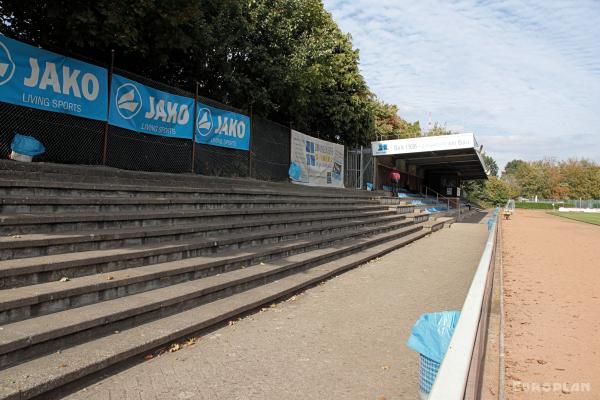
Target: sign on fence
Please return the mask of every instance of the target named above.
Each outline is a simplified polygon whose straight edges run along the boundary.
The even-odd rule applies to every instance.
[[[192,113],[194,100],[191,98],[175,95],[155,89],[116,74],[112,76],[111,95],[111,101],[109,117],[109,123],[123,128],[149,134],[186,139],[191,139],[193,131],[193,117]]]
[[[312,137],[293,130],[291,132],[291,162],[300,167],[300,174],[291,177],[293,182],[314,186],[322,186],[343,187],[344,177],[343,178],[344,164],[344,146]]]
[[[0,34],[0,101],[22,106],[63,113],[104,121],[115,126],[143,133],[192,140],[194,122],[193,117],[194,99],[158,90],[116,74],[112,75],[110,109],[108,109],[108,73],[106,69],[57,54],[7,38]],[[197,120],[196,143],[244,150],[250,149],[251,122],[248,116],[197,103]]]
[[[17,105],[55,112],[64,113],[97,120],[106,120],[107,114],[107,70],[103,68],[57,54],[10,39],[0,34],[0,101]]]
[[[196,134],[196,143],[205,144],[229,148],[244,150],[249,149],[251,131],[250,126],[250,119],[248,116],[216,108],[198,102],[197,111]]]

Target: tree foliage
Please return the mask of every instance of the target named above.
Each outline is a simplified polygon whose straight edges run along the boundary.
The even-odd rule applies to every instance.
[[[399,116],[397,105],[389,104],[379,100],[375,100],[374,112],[375,122],[375,129],[376,137],[381,138],[403,138],[416,137],[422,134],[419,122],[410,123]]]
[[[558,161],[551,158],[539,161],[528,162],[520,160],[515,160],[508,162],[501,177],[514,187],[520,196],[528,198],[542,198],[559,200],[564,199],[600,199],[600,166],[592,161],[586,160],[571,159],[564,161]]]
[[[453,134],[453,132],[445,127],[436,122],[427,132],[427,136],[439,136]]]
[[[507,163],[500,179],[494,173],[494,169],[490,167],[492,173],[488,181],[473,181],[463,182],[463,188],[472,201],[479,201],[492,205],[500,205],[510,198],[524,197],[531,199],[535,198],[559,200],[580,199],[600,199],[600,166],[592,161],[573,159],[562,161],[551,159],[547,159],[539,161],[512,160]],[[485,160],[488,166],[496,165],[495,161],[490,157],[484,154]]]
[[[98,0],[93,2],[58,0],[0,0],[0,31],[8,36],[27,41],[64,54],[80,56],[105,65],[113,48],[116,55],[116,66],[156,80],[192,91],[196,81],[200,84],[200,94],[232,105],[281,122],[290,123],[297,129],[312,133],[319,131],[321,137],[340,140],[348,144],[365,143],[373,138],[375,131],[375,109],[377,104],[358,69],[359,53],[352,46],[351,37],[342,32],[319,0]]]

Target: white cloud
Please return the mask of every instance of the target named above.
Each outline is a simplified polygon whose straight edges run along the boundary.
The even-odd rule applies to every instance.
[[[474,1],[460,0],[451,2],[380,0],[325,0],[325,5],[343,30],[352,34],[354,45],[360,49],[362,71],[371,89],[383,100],[397,104],[403,117],[412,120],[418,119],[425,127],[430,114],[433,121],[475,132],[487,150],[501,165],[512,158],[539,159],[543,157],[586,157],[600,161],[600,32],[600,1],[586,1]]]

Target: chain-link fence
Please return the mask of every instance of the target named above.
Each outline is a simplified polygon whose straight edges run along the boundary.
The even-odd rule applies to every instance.
[[[196,143],[192,140],[147,134],[111,125],[107,122],[77,117],[72,115],[41,110],[0,102],[0,158],[8,158],[11,152],[10,145],[16,133],[34,137],[44,145],[47,151],[35,160],[41,161],[72,164],[105,165],[122,169],[158,172],[191,172],[206,175],[232,177],[252,177],[264,180],[286,180],[289,165],[290,137],[290,127],[259,117],[251,118],[250,150],[248,151]],[[161,91],[190,98],[196,97],[191,92],[169,86],[123,70],[115,69],[114,73]],[[249,113],[204,97],[198,96],[198,102],[227,111],[248,115]]]
[[[253,135],[251,138],[251,165],[252,177],[263,180],[287,180],[290,156],[291,134],[290,128],[275,122],[265,119],[256,116],[253,120]]]
[[[77,117],[65,114],[46,111],[0,102],[0,157],[8,158],[11,151],[10,145],[16,133],[34,137],[44,145],[46,150],[43,154],[35,160],[62,163],[96,165],[102,163],[103,140],[105,122]]]

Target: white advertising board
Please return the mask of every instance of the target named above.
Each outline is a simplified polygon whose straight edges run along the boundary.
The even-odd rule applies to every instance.
[[[372,142],[372,147],[373,155],[387,155],[411,153],[416,153],[432,151],[437,151],[473,148],[477,146],[473,133],[464,133],[462,134],[457,134],[438,136],[423,137],[404,139],[378,141]]]
[[[291,160],[292,165],[290,171],[296,167],[300,169],[290,175],[292,182],[311,186],[344,187],[344,146],[312,137],[296,131],[292,130],[291,135]]]

